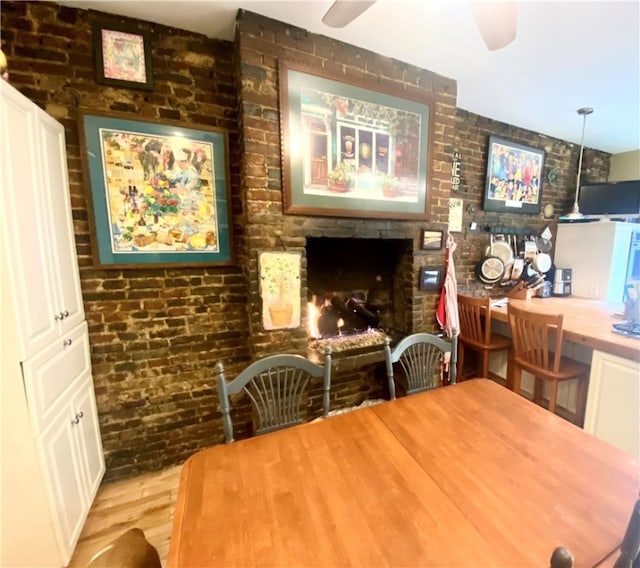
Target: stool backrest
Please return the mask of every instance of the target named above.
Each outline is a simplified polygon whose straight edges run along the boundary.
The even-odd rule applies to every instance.
[[[536,313],[516,307],[508,302],[507,307],[509,324],[511,330],[514,352],[514,358],[527,365],[555,373],[559,372],[561,360],[561,348],[563,336],[563,314],[546,314]]]
[[[491,298],[472,297],[459,294],[457,298],[460,324],[460,337],[470,342],[480,345],[485,345],[490,342],[491,334]]]

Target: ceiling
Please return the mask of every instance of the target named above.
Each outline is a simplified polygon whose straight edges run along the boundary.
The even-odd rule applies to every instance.
[[[149,21],[204,34],[212,38],[233,39],[236,12],[240,8],[366,49],[456,79],[458,87],[458,107],[486,117],[579,144],[582,136],[583,118],[576,109],[593,106],[594,111],[585,121],[585,146],[612,153],[617,153],[640,149],[640,0],[620,1],[547,1],[519,0],[517,39],[502,50],[488,51],[476,27],[468,0],[379,0],[344,29],[329,28],[320,21],[333,0],[248,1],[244,0],[119,1],[115,0],[67,0],[58,3],[79,8],[88,8]]]

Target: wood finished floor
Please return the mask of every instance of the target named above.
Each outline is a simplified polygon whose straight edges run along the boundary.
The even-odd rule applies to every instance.
[[[157,548],[163,567],[167,566],[168,549],[182,464],[156,473],[147,474],[127,480],[105,484],[99,490],[88,516],[68,568],[86,567],[93,555],[130,528],[137,527],[143,530],[148,541]]]

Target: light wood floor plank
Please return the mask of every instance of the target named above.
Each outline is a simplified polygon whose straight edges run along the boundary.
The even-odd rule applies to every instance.
[[[99,551],[130,528],[137,527],[143,530],[148,541],[158,550],[163,566],[167,565],[168,550],[173,520],[175,504],[182,466],[180,465],[162,471],[104,485],[100,488],[92,506],[68,568],[77,568],[86,567],[90,559]]]

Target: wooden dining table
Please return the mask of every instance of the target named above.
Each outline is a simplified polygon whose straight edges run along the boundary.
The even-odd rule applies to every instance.
[[[565,546],[575,556],[574,566],[595,566],[613,553],[620,544],[640,487],[639,465],[622,452],[488,379],[475,379],[256,437],[202,450],[185,461],[180,482],[168,560],[168,567],[277,566],[337,566],[546,567],[554,547]]]

